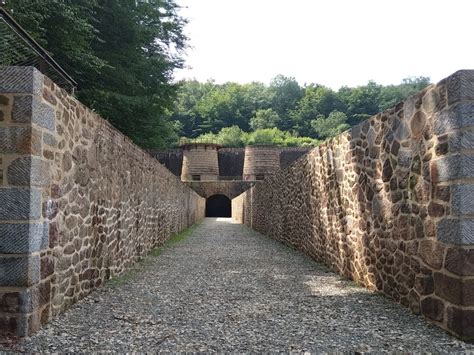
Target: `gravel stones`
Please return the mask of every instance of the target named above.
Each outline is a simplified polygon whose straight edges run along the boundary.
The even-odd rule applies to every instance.
[[[249,352],[278,351],[290,352],[377,351],[439,352],[444,353],[474,351],[474,346],[455,339],[398,304],[342,278],[304,255],[228,219],[207,218],[188,238],[175,245],[166,247],[155,257],[150,257],[130,274],[122,276],[96,291],[53,320],[35,335],[1,350],[36,352],[85,352],[108,351],[126,352],[147,351],[226,351]]]

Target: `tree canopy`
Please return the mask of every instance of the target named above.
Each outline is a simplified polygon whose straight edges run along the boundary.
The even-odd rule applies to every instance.
[[[172,0],[149,0],[145,1],[127,0],[16,0],[8,3],[8,7],[17,21],[42,45],[48,50],[51,54],[78,83],[78,98],[110,121],[116,127],[138,144],[144,147],[164,147],[177,140],[176,125],[166,119],[165,111],[172,108],[177,88],[172,82],[174,69],[182,67],[183,62],[182,55],[186,45],[186,38],[182,31],[186,21],[177,14],[178,5]]]
[[[173,84],[173,70],[183,67],[183,58],[187,37],[182,33],[187,20],[179,16],[176,0],[17,0],[8,2],[8,8],[17,20],[64,68],[79,84],[78,98],[104,117],[136,143],[145,148],[163,148],[178,144],[178,137],[217,139],[230,146],[241,146],[247,144],[273,143],[284,145],[314,145],[320,140],[328,138],[393,105],[428,85],[430,78],[422,77],[406,78],[398,85],[383,86],[371,81],[359,87],[343,87],[336,91],[317,83],[302,86],[292,77],[279,74],[268,85],[258,82],[245,84],[231,83],[217,84],[211,80],[203,83],[193,80]]]
[[[229,83],[217,84],[211,81],[201,83],[194,81],[182,81],[173,110],[169,111],[169,120],[176,122],[175,127],[180,127],[179,135],[193,138],[219,140],[231,146],[240,146],[244,144],[271,143],[285,145],[313,145],[324,139],[332,137],[367,118],[392,106],[429,85],[429,77],[406,78],[400,85],[382,86],[370,80],[366,85],[351,88],[343,87],[336,91],[319,84],[300,86],[294,78],[278,75],[268,86],[257,82],[246,84]],[[233,139],[223,138],[232,132]]]

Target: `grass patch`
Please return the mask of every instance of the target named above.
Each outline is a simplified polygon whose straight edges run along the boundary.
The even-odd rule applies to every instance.
[[[148,255],[144,257],[138,261],[131,267],[122,273],[113,277],[107,281],[106,286],[113,287],[117,287],[124,284],[128,281],[135,277],[138,273],[156,257],[162,254],[165,249],[172,247],[178,244],[184,240],[191,235],[194,231],[201,223],[201,220],[186,229],[175,235],[171,237],[162,245],[151,250]]]
[[[185,239],[193,233],[196,228],[200,225],[201,221],[199,221],[193,225],[177,234],[168,239],[163,245],[152,250],[149,254],[149,256],[154,257],[158,256],[162,253],[164,249],[171,247],[179,243]]]

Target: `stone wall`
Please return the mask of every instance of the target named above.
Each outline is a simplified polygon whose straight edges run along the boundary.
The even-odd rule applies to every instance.
[[[282,148],[281,150],[280,157],[280,167],[281,169],[285,169],[289,167],[292,163],[302,156],[307,153],[311,150],[311,148],[305,147],[291,147],[286,148]]]
[[[189,226],[204,216],[205,201],[164,167],[98,116],[31,67],[1,67],[0,72],[0,332],[27,335],[110,278],[122,272],[172,235]]]
[[[148,152],[176,176],[181,176],[182,165],[183,161],[183,151],[180,149],[170,149],[165,151],[157,150],[149,150]]]
[[[218,150],[219,170],[219,176],[237,177],[241,180],[242,178],[245,150],[244,148],[222,148]]]
[[[244,166],[245,148],[220,148],[218,151],[218,156],[219,176],[223,178],[225,177],[242,178]],[[183,153],[182,149],[171,149],[167,150],[149,150],[149,153],[157,159],[171,171],[175,176],[181,176],[183,161]],[[307,153],[311,149],[306,147],[280,147],[280,168],[285,169],[292,163],[301,156]]]
[[[380,291],[457,336],[467,339],[474,339],[474,71],[459,71],[436,85],[432,85],[393,108],[377,115],[333,139],[327,141],[298,160],[287,169],[253,187],[233,201],[233,217],[260,232],[301,250],[316,260],[327,264],[334,270],[373,290]]]

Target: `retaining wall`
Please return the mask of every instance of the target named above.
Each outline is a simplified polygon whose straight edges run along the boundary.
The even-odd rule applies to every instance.
[[[205,201],[147,153],[136,146],[104,120],[81,104],[32,67],[0,67],[0,332],[26,336],[113,276],[122,272],[148,253],[153,248],[160,245],[169,237],[204,217]]]
[[[267,179],[233,200],[233,217],[260,232],[301,250],[315,259],[328,265],[334,270],[374,290],[378,290],[461,338],[474,339],[474,71],[459,71],[436,85],[432,85],[393,108],[377,115],[316,148],[286,169]]]

